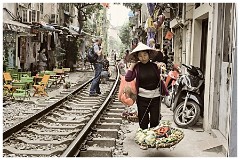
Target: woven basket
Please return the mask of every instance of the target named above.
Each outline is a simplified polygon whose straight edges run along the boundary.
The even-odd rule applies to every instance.
[[[170,148],[175,145],[179,143],[184,137],[184,135],[183,131],[180,130],[175,128],[170,128],[173,130],[180,132],[181,134],[176,141],[168,143],[167,141],[167,143],[163,143],[157,144],[154,146],[146,146],[149,148],[157,148],[155,149],[162,148]],[[139,143],[137,144],[145,146],[144,144],[139,144]]]
[[[181,136],[175,141],[170,143],[164,143],[156,144],[156,148],[158,149],[159,148],[169,148],[177,144],[183,139],[184,135],[182,131],[178,130],[178,131],[182,132]]]

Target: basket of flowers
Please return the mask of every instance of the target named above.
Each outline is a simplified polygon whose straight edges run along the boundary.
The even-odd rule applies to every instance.
[[[179,129],[171,127],[169,121],[161,121],[159,125],[157,127],[143,130],[140,127],[137,131],[135,137],[135,142],[141,146],[143,146],[146,148],[144,149],[151,148],[169,148],[177,144],[183,139],[184,135],[183,131]]]

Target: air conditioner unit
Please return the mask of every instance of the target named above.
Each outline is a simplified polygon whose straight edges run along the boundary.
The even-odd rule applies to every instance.
[[[22,22],[25,23],[32,23],[32,10],[28,9],[23,9],[22,12]]]
[[[59,18],[58,14],[51,14],[50,23],[54,23],[58,24],[58,20]]]
[[[32,22],[39,22],[40,20],[40,11],[38,10],[32,10]]]

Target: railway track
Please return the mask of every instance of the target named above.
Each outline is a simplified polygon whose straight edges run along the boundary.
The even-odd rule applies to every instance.
[[[80,86],[76,86],[67,91],[61,93],[57,96],[44,104],[40,104],[46,106],[44,109],[31,116],[12,127],[4,131],[3,136],[3,157],[71,157],[82,156],[80,157],[99,156],[110,157],[114,156],[115,150],[120,149],[116,146],[121,135],[120,127],[122,122],[121,113],[125,107],[121,103],[117,101],[117,93],[119,72],[115,73],[116,81],[109,81],[107,85],[101,90],[102,92],[101,96],[95,97],[88,97],[90,80]]]
[[[60,92],[66,90],[70,90],[68,89],[64,89],[59,86],[54,88],[47,88],[47,92],[49,93],[51,98],[43,98],[45,97],[37,98],[31,97],[31,100],[19,101],[9,101],[9,99],[4,99],[5,105],[3,105],[3,131],[7,130],[8,129],[30,116],[42,110],[47,107],[47,104],[51,103],[57,99],[61,99],[64,95],[58,96],[56,99],[56,97]],[[70,77],[73,78],[71,85],[73,87],[74,85],[76,89],[76,85],[79,86],[87,81],[91,78],[92,78],[92,73],[90,72],[85,73],[81,72],[77,73]],[[66,80],[69,81],[69,79]]]

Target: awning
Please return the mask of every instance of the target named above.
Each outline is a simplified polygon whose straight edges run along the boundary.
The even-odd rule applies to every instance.
[[[33,37],[37,35],[36,34],[28,33],[19,33],[16,35],[21,36]]]
[[[54,29],[56,28],[51,25],[44,23],[46,22],[40,21],[42,22],[36,23],[32,26],[32,29],[35,29],[41,31],[45,31],[56,32],[60,32],[62,31],[58,29]]]
[[[79,31],[79,27],[71,25],[69,27],[69,32],[73,35],[81,35],[77,32]]]
[[[7,19],[3,20],[3,30],[9,30],[17,32],[30,32],[31,27],[28,25],[21,23],[17,21],[7,20],[5,20]]]
[[[69,30],[72,30],[76,32],[77,33],[79,34],[77,35],[80,35],[78,32],[79,32],[79,27],[71,25],[69,26]],[[97,37],[98,36],[92,35],[91,34],[86,32],[82,30],[81,30],[81,36],[82,34],[82,33],[89,36],[93,37]],[[74,35],[74,34],[73,33],[73,35]]]
[[[46,25],[42,25],[42,29],[44,29],[50,31],[54,31],[56,29],[52,26]]]

